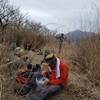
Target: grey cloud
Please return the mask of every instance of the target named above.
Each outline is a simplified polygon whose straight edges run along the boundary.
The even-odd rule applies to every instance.
[[[61,26],[62,25],[68,26],[68,24],[76,22],[79,27],[80,16],[81,17],[79,13],[84,14],[88,13],[91,9],[92,4],[95,2],[95,4],[100,5],[100,1],[98,0],[93,1],[95,0],[32,0],[34,1],[30,0],[9,0],[10,2],[11,3],[17,6],[17,5],[19,6],[20,4],[20,8],[23,13],[29,12],[29,16],[30,14],[31,19],[36,20],[38,22],[40,22],[45,25],[48,23],[52,22],[56,23],[55,27],[58,23],[58,27],[60,22]],[[51,26],[55,26],[53,25],[51,24]],[[50,26],[49,24],[48,26]]]

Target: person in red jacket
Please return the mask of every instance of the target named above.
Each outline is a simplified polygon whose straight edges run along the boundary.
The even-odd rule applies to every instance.
[[[42,90],[34,96],[31,97],[26,100],[44,100],[46,97],[51,95],[55,92],[59,90],[63,87],[66,86],[66,85],[68,81],[68,66],[66,62],[65,62],[61,59],[55,56],[53,55],[55,54],[50,54],[48,55],[47,55],[45,59],[45,63],[48,63],[49,69],[45,70],[47,71],[43,71],[40,73],[36,73],[33,75],[31,77],[25,85],[23,89],[22,89],[20,93],[21,95],[25,95],[30,92],[31,89],[34,85],[35,87],[36,81],[36,80],[43,76],[49,76],[48,80],[47,77],[42,83],[41,81],[42,86],[45,85],[47,86],[44,88],[42,88]]]

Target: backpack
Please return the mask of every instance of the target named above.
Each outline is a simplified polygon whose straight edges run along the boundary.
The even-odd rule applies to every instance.
[[[32,71],[30,70],[28,70],[27,66],[22,66],[22,67],[18,72],[16,78],[17,81],[23,84],[24,84],[28,81],[30,72]]]
[[[29,65],[28,67],[24,65],[25,66],[21,66],[23,67],[18,71],[16,78],[17,81],[23,84],[25,84],[28,80],[30,76],[31,75],[35,73],[33,72],[39,72],[41,68],[41,66],[37,64],[35,64],[37,65],[32,68],[32,65],[30,70],[29,66],[30,67]]]

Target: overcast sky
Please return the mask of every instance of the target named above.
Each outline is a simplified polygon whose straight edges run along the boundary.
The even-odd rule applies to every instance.
[[[80,27],[80,23],[81,25],[80,21],[81,17],[80,14],[82,15],[83,13],[83,15],[88,13],[89,11],[90,13],[91,8],[93,3],[95,3],[98,8],[100,5],[100,0],[8,0],[10,4],[15,6],[20,7],[20,10],[23,14],[28,13],[30,19],[32,19],[32,20],[37,22],[41,22],[42,25],[44,25],[49,28],[53,30],[57,29],[58,32],[62,32],[65,33],[69,31],[73,31],[73,30],[81,28]]]

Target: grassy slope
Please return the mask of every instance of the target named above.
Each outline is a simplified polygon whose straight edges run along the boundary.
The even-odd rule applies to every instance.
[[[70,62],[69,57],[69,55],[70,57],[72,52],[69,45],[67,45],[67,49],[62,49],[61,54],[59,54],[61,58],[65,60],[69,65],[69,80],[65,88],[64,88],[60,91],[57,92],[50,97],[45,99],[48,100],[100,100],[100,89],[99,91],[98,87],[94,86],[93,83],[90,82],[87,78],[87,74],[82,74],[79,70],[77,66],[73,66]],[[2,100],[25,100],[30,96],[32,96],[36,94],[36,90],[35,89],[31,89],[33,90],[28,94],[26,96],[22,96],[18,95],[18,94],[20,90],[23,86],[23,84],[17,83],[14,81],[14,77],[13,76],[11,77],[10,75],[10,77],[3,75],[6,81],[0,81],[3,82],[3,86],[1,94],[2,96]],[[33,55],[32,65],[33,64],[40,63],[43,57],[44,56],[39,55],[35,55],[35,53],[31,52],[29,52],[29,55]],[[58,49],[51,45],[50,47],[50,45],[46,47],[42,50],[44,51],[46,49],[51,49],[57,52]],[[14,90],[14,88],[20,89],[16,92]],[[63,46],[63,48],[66,48],[66,46]]]

